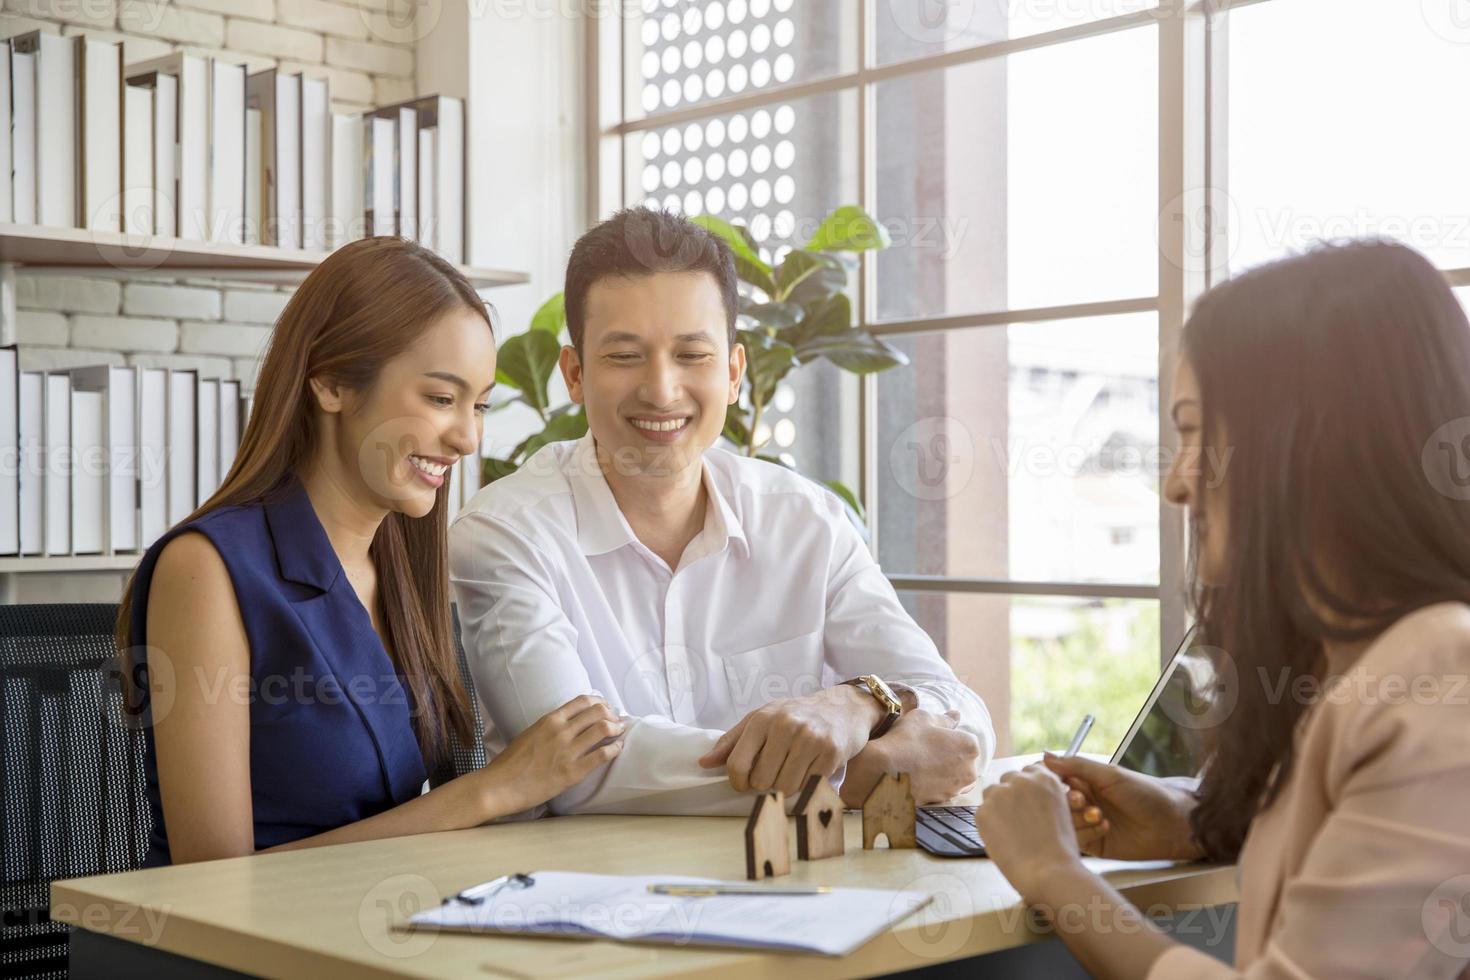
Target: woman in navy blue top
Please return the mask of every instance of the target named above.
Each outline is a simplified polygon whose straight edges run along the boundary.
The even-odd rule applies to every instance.
[[[131,703],[146,726],[146,762],[154,829],[147,864],[163,864],[467,827],[532,807],[563,791],[617,755],[622,726],[608,705],[589,696],[567,703],[525,731],[485,768],[425,793],[426,774],[471,732],[470,709],[455,663],[448,603],[445,514],[449,467],[476,453],[497,360],[486,306],[459,272],[433,253],[402,239],[381,236],[352,243],[329,255],[298,289],[277,324],[258,376],[254,408],[231,471],[211,499],[148,549],[120,607],[117,641],[130,665]]]

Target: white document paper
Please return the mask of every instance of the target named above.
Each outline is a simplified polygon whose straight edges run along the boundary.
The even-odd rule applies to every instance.
[[[531,872],[535,884],[526,888],[504,888],[478,905],[451,902],[412,916],[411,925],[457,931],[537,934],[690,945],[710,945],[815,952],[833,956],[846,955],[930,902],[931,896],[923,892],[841,888],[825,894],[790,896],[759,895],[694,897],[653,894],[647,889],[650,884],[720,884],[712,879],[677,876],[621,876],[549,871]]]

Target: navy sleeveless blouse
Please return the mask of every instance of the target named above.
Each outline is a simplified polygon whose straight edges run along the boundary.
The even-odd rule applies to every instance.
[[[293,478],[263,503],[223,508],[171,530],[149,548],[138,568],[133,596],[130,640],[135,650],[145,650],[149,587],[158,556],[169,541],[185,531],[205,534],[223,559],[235,591],[250,650],[250,762],[255,846],[258,850],[319,834],[388,810],[418,796],[428,775],[412,725],[407,689],[351,585],[300,482]],[[145,728],[145,768],[153,828],[145,867],[171,863],[158,782],[156,751],[151,726]],[[173,685],[202,684],[217,698],[237,697],[209,680],[176,672]]]

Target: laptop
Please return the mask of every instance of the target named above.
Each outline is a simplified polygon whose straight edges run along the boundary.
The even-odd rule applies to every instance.
[[[1194,646],[1195,632],[1191,630],[1172,656],[1110,760],[1112,764],[1157,777],[1196,777],[1203,768],[1206,753],[1204,738],[1215,688],[1215,672],[1208,648]],[[940,857],[984,857],[986,851],[975,829],[973,806],[927,806],[917,809],[916,842],[927,851]]]

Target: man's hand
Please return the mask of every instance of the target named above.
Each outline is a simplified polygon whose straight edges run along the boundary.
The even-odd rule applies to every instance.
[[[960,716],[953,710],[939,716],[918,708],[905,713],[883,737],[869,743],[848,765],[841,792],[845,805],[852,808],[860,807],[884,772],[909,772],[916,804],[923,805],[945,801],[968,790],[977,780],[976,765],[980,752],[979,741],[972,735],[956,728]]]
[[[811,773],[827,778],[865,747],[869,734],[882,717],[882,707],[867,691],[841,684],[804,697],[775,700],[749,713],[722,736],[698,762],[704,769],[726,765],[730,785],[738,792],[775,789],[791,797],[799,793]]]

